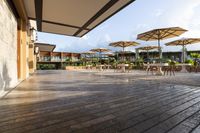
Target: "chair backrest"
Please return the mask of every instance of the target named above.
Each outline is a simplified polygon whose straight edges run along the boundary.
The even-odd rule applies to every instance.
[[[194,60],[194,66],[199,66],[199,62],[196,60]]]

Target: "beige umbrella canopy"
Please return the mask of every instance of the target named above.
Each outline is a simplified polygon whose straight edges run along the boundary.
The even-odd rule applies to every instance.
[[[114,42],[109,44],[109,46],[118,47],[122,47],[123,49],[123,55],[124,53],[124,49],[125,47],[136,46],[140,44],[134,41],[117,41],[119,42]],[[124,56],[123,59],[124,61]]]
[[[91,49],[90,51],[102,53],[103,52],[108,52],[112,51],[106,48],[94,48],[96,49]]]
[[[114,53],[105,53],[104,55],[110,56],[114,56]]]
[[[185,54],[186,50],[185,52],[185,46],[190,44],[199,43],[200,42],[200,38],[184,38],[177,40],[164,44],[167,46],[182,46],[183,47],[182,56],[183,54],[182,62],[185,62]]]
[[[97,48],[89,50],[93,52],[98,52],[99,54],[99,62],[100,60],[102,51],[103,52],[108,52],[112,51],[106,48]]]
[[[89,55],[95,54],[95,52],[91,51],[85,51],[87,52],[83,52],[82,54]]]
[[[149,58],[149,50],[158,49],[160,47],[158,46],[145,46],[137,48],[139,50],[143,50],[147,51],[147,58]]]
[[[114,57],[115,54],[111,52],[107,53],[102,54],[106,56],[107,56],[108,60],[108,64],[110,60],[108,59],[112,59],[110,58]]]
[[[180,45],[183,46],[191,44],[198,43],[200,42],[200,38],[183,38],[178,40],[177,40],[164,44],[167,46],[176,46]]]
[[[160,47],[156,46],[143,46],[145,47],[141,47],[137,48],[140,50],[144,50],[148,51],[149,50],[158,49]]]
[[[185,30],[185,29],[178,27],[170,27],[168,28],[163,28],[151,30],[140,34],[138,34],[137,39],[147,41],[153,41],[157,40],[158,41],[158,45],[159,57],[161,60],[162,56],[160,44],[160,40],[168,39],[171,38],[176,37],[182,34],[188,30]]]
[[[139,45],[139,43],[132,41],[121,41],[117,42],[114,42],[109,44],[109,46],[118,47],[122,47],[123,49],[124,52],[124,48],[127,47],[131,46],[135,46]]]
[[[88,51],[80,53],[86,56],[84,57],[87,58],[87,55],[91,57],[91,56],[97,54],[95,52],[91,51]]]

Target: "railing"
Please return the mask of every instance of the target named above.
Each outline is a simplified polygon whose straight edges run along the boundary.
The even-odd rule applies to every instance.
[[[51,61],[51,57],[49,56],[41,56],[39,59],[39,61],[43,61],[46,62]]]
[[[79,58],[74,57],[70,58],[71,57],[65,57],[61,58],[60,56],[40,56],[39,61],[42,62],[52,62],[50,61],[55,62],[59,62],[63,61],[61,62],[75,61],[75,62],[80,60],[79,59]]]
[[[60,56],[52,56],[51,59],[51,61],[56,61],[60,62],[61,60]]]

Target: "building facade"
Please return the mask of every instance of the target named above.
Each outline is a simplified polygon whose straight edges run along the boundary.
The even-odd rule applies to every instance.
[[[31,29],[30,22],[26,16],[22,3],[16,3],[16,8],[12,0],[0,0],[0,95],[4,95],[5,93],[9,92],[10,89],[13,88],[22,81],[27,78],[30,74],[34,72],[36,68],[36,57],[34,54],[34,42],[31,37],[32,33]]]
[[[47,64],[52,65],[52,68],[49,69],[63,69],[64,69],[66,65],[72,65],[72,63],[75,64],[73,63],[78,63],[81,57],[81,54],[77,53],[63,52],[52,52],[44,51],[40,51],[39,53],[39,57],[37,59],[37,69],[47,69],[49,68],[41,68],[41,66],[46,64],[47,66]]]

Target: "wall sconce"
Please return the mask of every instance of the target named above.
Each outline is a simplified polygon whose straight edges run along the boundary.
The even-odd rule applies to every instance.
[[[35,29],[33,28],[31,28],[30,31],[31,37],[31,41],[34,42],[37,40],[37,33]]]
[[[34,52],[36,55],[39,54],[39,47],[36,46],[34,50]]]

